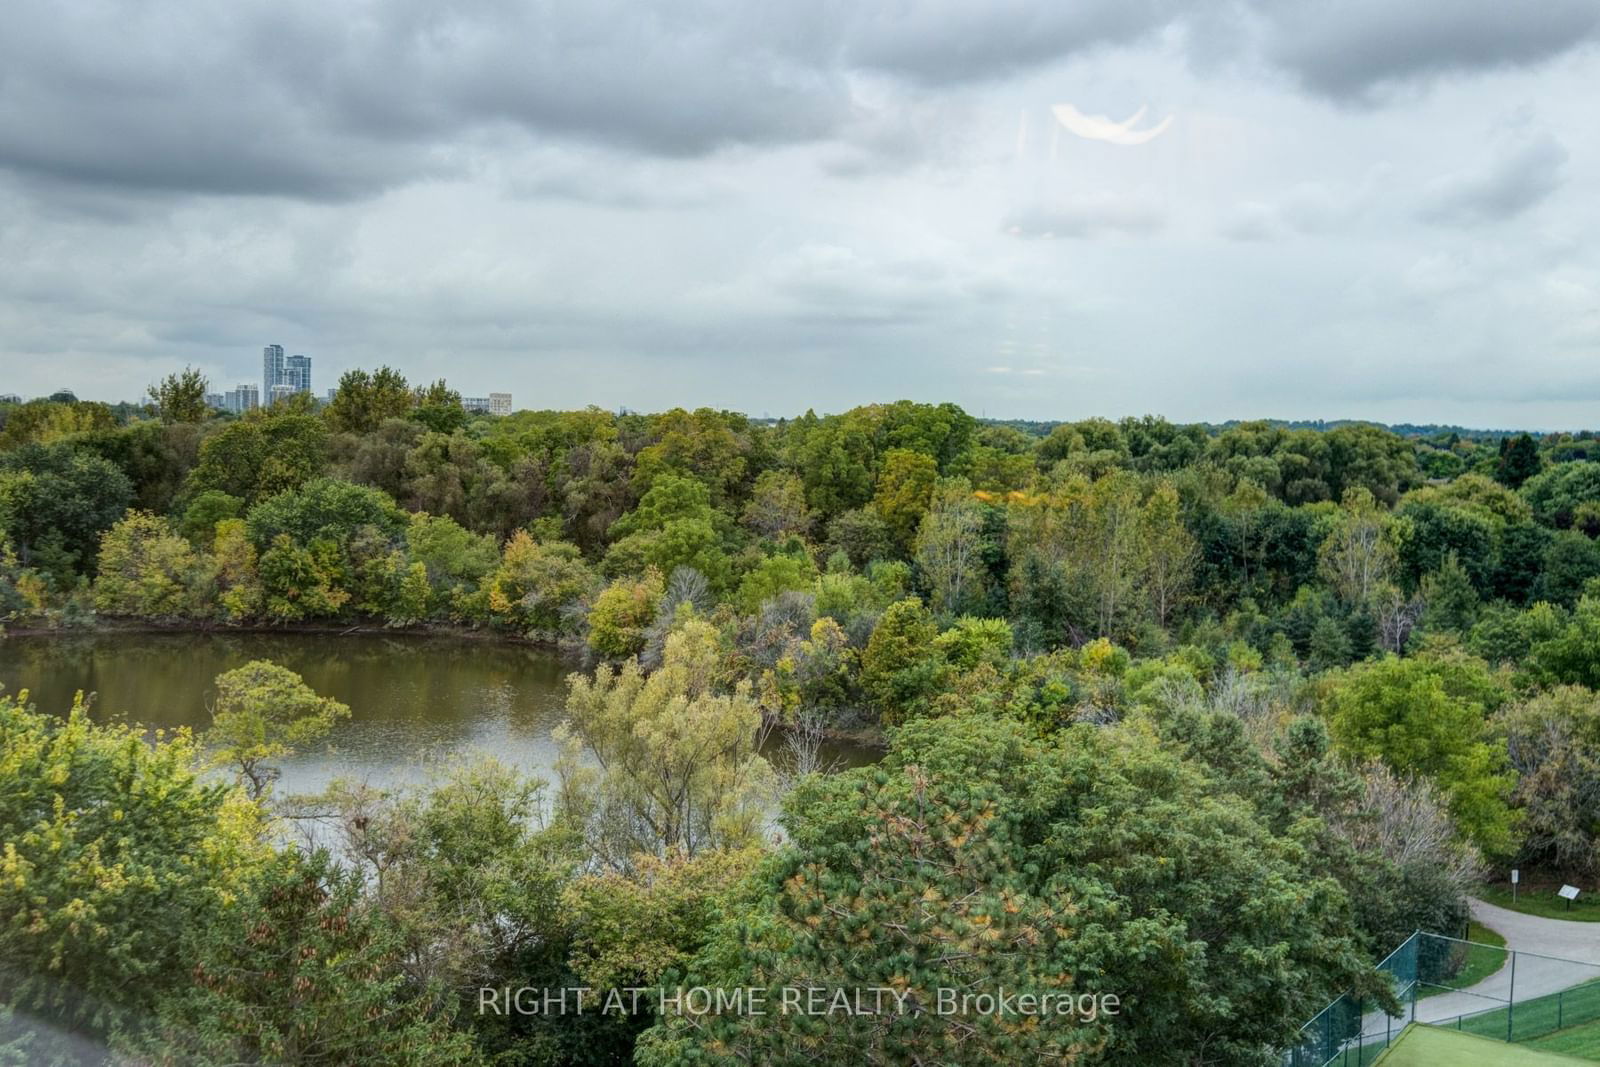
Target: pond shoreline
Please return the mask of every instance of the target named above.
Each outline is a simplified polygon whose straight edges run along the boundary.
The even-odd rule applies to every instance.
[[[551,653],[578,671],[591,665],[588,650],[567,642],[448,624],[429,623],[396,627],[377,622],[335,623],[305,622],[274,624],[237,624],[185,619],[168,620],[97,615],[86,625],[23,626],[19,627],[0,626],[0,645],[9,637],[40,638],[120,634],[291,635],[347,637],[395,636],[453,640],[534,649]],[[887,752],[888,742],[881,729],[823,729],[822,736],[829,741]]]
[[[155,619],[97,614],[85,625],[0,624],[0,641],[9,636],[26,637],[47,637],[56,635],[114,633],[193,633],[380,635],[440,636],[532,647],[559,653],[575,660],[584,658],[572,645],[554,640],[456,625],[433,623],[393,626],[374,621],[343,623],[312,622],[239,624],[189,619]]]

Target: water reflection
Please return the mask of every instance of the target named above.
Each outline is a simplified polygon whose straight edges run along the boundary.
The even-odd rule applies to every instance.
[[[566,676],[579,665],[552,651],[507,643],[446,637],[378,634],[198,633],[102,633],[64,636],[22,636],[0,639],[0,682],[10,694],[26,687],[38,709],[65,713],[76,691],[95,694],[91,712],[97,720],[137,722],[150,727],[207,726],[215,676],[254,659],[272,659],[301,674],[316,691],[349,704],[353,713],[321,743],[284,761],[280,792],[317,792],[336,776],[386,785],[423,781],[452,757],[487,752],[529,773],[547,777],[558,753],[549,733],[562,718]],[[834,745],[826,755],[845,765],[860,765],[876,757],[872,751]]]

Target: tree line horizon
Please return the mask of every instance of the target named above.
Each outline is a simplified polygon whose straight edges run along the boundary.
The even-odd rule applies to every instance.
[[[1407,437],[1423,437],[1438,434],[1454,434],[1475,439],[1495,439],[1526,434],[1537,437],[1565,434],[1586,440],[1595,437],[1595,431],[1586,427],[1476,427],[1453,423],[1391,423],[1380,419],[1339,417],[1331,418],[1262,416],[1253,418],[1201,419],[1175,422],[1215,432],[1253,423],[1290,429],[1324,430],[1356,425],[1370,425]],[[158,414],[161,406],[158,391],[185,377],[200,382],[207,393],[211,388],[209,380],[198,370],[187,366],[184,371],[151,386],[144,401],[89,401],[107,408],[114,419],[125,419],[134,414]],[[1011,426],[1035,434],[1046,434],[1055,427],[1075,421],[1103,418],[1116,421],[1117,417],[1101,413],[1086,413],[1075,418],[1054,419],[1018,416],[975,415],[979,423]],[[0,403],[0,407],[42,402],[77,404],[81,402],[75,390],[64,387],[24,402],[16,393]],[[733,408],[721,407],[714,410],[745,416],[753,424],[767,425],[780,424],[798,416],[755,415]],[[612,410],[592,402],[579,408],[516,409],[520,410]],[[404,382],[404,372],[383,365],[378,371],[392,373]],[[326,402],[314,395],[310,403],[320,409]],[[633,412],[627,404],[615,406],[619,414]],[[818,405],[808,405],[804,415],[816,415]],[[1165,416],[1147,412],[1147,416],[1173,422]],[[357,367],[345,375],[369,373]],[[959,400],[932,401],[960,406]],[[210,409],[219,415],[232,414],[219,409]],[[822,416],[843,412],[823,411]],[[667,411],[682,405],[668,405]],[[447,390],[459,397],[459,391]]]

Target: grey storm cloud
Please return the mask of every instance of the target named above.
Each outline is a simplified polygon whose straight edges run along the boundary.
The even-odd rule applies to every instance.
[[[1545,423],[1591,418],[1593,349],[1600,340],[1600,213],[1580,193],[1600,179],[1600,136],[1587,103],[1599,69],[1600,0],[1551,0],[1520,6],[1481,0],[1073,0],[796,0],[770,4],[705,0],[10,0],[0,33],[0,392],[42,393],[67,384],[96,399],[131,399],[174,367],[193,362],[220,385],[255,377],[267,341],[315,356],[319,392],[347,368],[391,362],[419,381],[445,376],[468,393],[507,388],[532,406],[714,404],[778,413],[909,396],[1040,418],[1156,411],[1183,419],[1272,414]],[[1429,383],[1458,377],[1462,359],[1511,360],[1570,388],[1498,399]],[[1055,104],[1119,120],[1148,106],[1141,128],[1172,119],[1148,144],[1112,145],[1075,136],[1050,117]]]
[[[1173,17],[1170,5],[1147,0],[1079,5],[826,3],[755,5],[719,0],[693,2],[568,0],[539,5],[477,0],[443,4],[422,0],[342,5],[306,0],[239,0],[226,4],[160,0],[138,5],[92,0],[67,5],[25,0],[9,10],[0,44],[0,165],[46,182],[120,186],[130,190],[347,199],[413,178],[461,173],[484,146],[511,137],[572,140],[655,156],[695,157],[733,145],[796,144],[857,131],[881,142],[883,134],[854,106],[846,77],[853,69],[935,84],[993,77],[1107,42],[1133,39]]]
[[[1449,3],[1397,2],[1390,0],[1350,0],[1336,4],[1310,0],[1264,0],[1256,6],[1262,22],[1262,48],[1267,60],[1294,75],[1308,90],[1335,99],[1369,102],[1404,84],[1441,75],[1538,63],[1595,40],[1600,31],[1600,0],[1543,0],[1534,4],[1505,3],[1501,0],[1453,0]]]
[[[835,159],[835,170],[879,166],[896,155],[915,159],[922,147],[866,114],[851,86],[857,74],[898,81],[913,92],[1009,77],[1109,46],[1140,43],[1170,26],[1218,17],[1232,6],[1156,0],[1096,0],[1067,4],[954,0],[908,5],[881,0],[749,4],[728,0],[560,0],[532,5],[499,0],[394,0],[346,5],[310,0],[151,0],[20,1],[8,6],[0,47],[0,166],[32,180],[36,193],[62,185],[117,188],[132,194],[187,193],[285,196],[316,200],[355,199],[411,180],[462,175],[508,140],[536,145],[571,141],[657,157],[696,158],[728,147],[862,141],[857,151]],[[1250,24],[1265,56],[1320,94],[1355,98],[1408,79],[1449,71],[1538,61],[1593,37],[1600,22],[1600,0],[1553,0],[1531,7],[1476,0],[1447,5],[1399,4],[1378,0],[1332,5],[1295,0],[1260,7]]]
[[[395,2],[347,6],[292,0],[243,0],[221,6],[165,0],[139,5],[90,0],[70,6],[28,2],[9,12],[0,45],[0,165],[52,180],[203,193],[276,194],[335,200],[428,174],[460,172],[482,146],[515,135],[568,138],[663,156],[694,156],[731,144],[783,143],[821,137],[850,119],[849,97],[840,75],[776,47],[787,42],[783,16],[729,3],[676,5],[593,2],[544,4]]]
[[[1547,134],[1532,138],[1483,165],[1436,180],[1425,191],[1424,202],[1419,209],[1419,217],[1428,222],[1454,225],[1498,222],[1521,215],[1544,200],[1560,186],[1569,154],[1562,144]]]
[[[845,58],[857,65],[940,85],[986,79],[1023,70],[1101,46],[1137,41],[1180,17],[1186,6],[1173,0],[1084,0],[1072,3],[1039,3],[1032,0],[995,0],[989,3],[938,0],[924,4],[867,3],[842,5]]]

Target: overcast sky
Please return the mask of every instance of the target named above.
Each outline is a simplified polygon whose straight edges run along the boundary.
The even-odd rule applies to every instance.
[[[134,399],[155,377],[193,363],[220,388],[259,377],[264,343],[313,356],[318,394],[346,368],[389,362],[415,380],[443,377],[466,394],[511,390],[519,407],[716,406],[777,415],[899,398],[954,401],[987,416],[1347,417],[1544,428],[1600,425],[1600,0],[1497,0],[975,1],[489,0],[9,0],[0,37],[0,391],[36,395],[67,385],[88,399]]]

